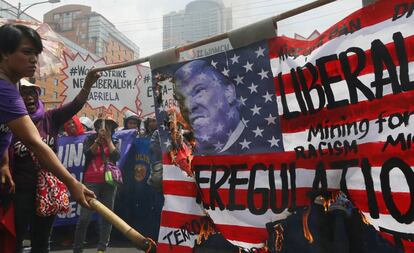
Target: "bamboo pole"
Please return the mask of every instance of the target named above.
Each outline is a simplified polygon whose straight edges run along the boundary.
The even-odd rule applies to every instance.
[[[121,232],[138,248],[148,253],[156,253],[156,245],[154,241],[149,238],[145,237],[129,225],[118,216],[114,213],[108,208],[96,199],[92,198],[88,198],[87,200],[91,208],[101,215],[105,219],[118,229]]]
[[[288,11],[272,17],[274,23],[291,17],[305,12],[319,7],[331,3],[337,0],[317,0],[310,3]],[[228,38],[228,33],[223,33],[218,35],[217,35],[198,41],[184,45],[180,47],[176,48],[176,52],[181,52],[204,45],[214,42],[222,40]],[[97,72],[104,71],[114,69],[122,68],[146,62],[152,57],[148,56],[142,58],[117,64],[113,64],[102,67],[98,67],[90,71]]]

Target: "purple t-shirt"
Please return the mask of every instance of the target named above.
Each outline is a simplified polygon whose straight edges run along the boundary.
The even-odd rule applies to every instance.
[[[7,149],[11,142],[12,135],[10,130],[5,123],[15,120],[28,114],[24,103],[16,86],[9,82],[4,80],[0,80],[0,155],[2,156]]]
[[[36,126],[42,139],[53,151],[57,152],[57,141],[59,128],[67,121],[73,117],[79,110],[81,110],[84,104],[75,99],[75,100],[68,103],[59,108],[46,111],[41,119],[34,123]],[[13,178],[16,185],[16,191],[32,191],[36,188],[37,167],[32,158],[27,147],[18,139],[14,139],[12,144],[13,152],[13,158],[12,162],[13,170]]]

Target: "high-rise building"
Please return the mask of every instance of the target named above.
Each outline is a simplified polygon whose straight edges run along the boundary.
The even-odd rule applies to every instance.
[[[18,11],[19,11],[18,8],[6,1],[2,0],[0,0],[0,18],[12,19],[16,19]],[[20,19],[25,20],[40,22],[38,20],[24,12],[20,14]]]
[[[215,35],[226,32],[232,28],[232,12],[230,7],[225,7],[221,0],[196,0],[187,4],[184,11],[172,12],[163,16],[163,49],[165,49],[196,41]]]
[[[116,63],[134,59],[139,57],[139,47],[118,30],[113,24],[100,14],[92,11],[91,7],[83,5],[65,5],[54,9],[43,15],[44,22],[49,24],[54,31],[62,35],[70,40],[100,57],[104,58],[107,63]]]

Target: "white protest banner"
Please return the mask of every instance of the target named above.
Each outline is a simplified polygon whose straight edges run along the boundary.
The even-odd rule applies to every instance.
[[[137,86],[142,77],[139,71],[138,65],[134,65],[126,68],[105,71],[101,72],[101,77],[92,87],[87,103],[94,109],[100,108],[101,107],[108,108],[112,106],[118,110],[128,109],[138,114],[137,98],[139,91]],[[73,58],[65,54],[66,67],[61,70],[67,77],[62,81],[66,88],[62,93],[65,97],[63,103],[73,100],[81,90],[84,84],[85,78],[88,72],[93,66],[97,67],[101,67],[106,65],[103,59],[95,60],[89,55],[85,58],[78,54]]]
[[[153,93],[152,89],[151,72],[150,68],[145,66],[139,65],[137,65],[141,77],[138,81],[137,88],[138,86],[138,97],[137,101],[138,113],[141,118],[151,115],[153,115],[155,111]]]

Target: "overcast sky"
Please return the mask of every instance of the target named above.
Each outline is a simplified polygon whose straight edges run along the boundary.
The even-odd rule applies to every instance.
[[[78,0],[61,0],[61,2],[54,4],[46,3],[33,6],[25,12],[41,21],[43,20],[43,14],[56,7],[68,4],[81,4],[91,6],[93,11],[97,12],[104,16],[116,26],[123,33],[140,47],[140,56],[143,57],[156,53],[162,50],[162,16],[170,12],[175,11],[183,10],[190,0]],[[361,0],[340,0],[325,6],[285,20],[278,23],[278,33],[291,36],[295,33],[308,36],[315,28],[322,32],[333,24],[354,11],[362,7]],[[233,8],[233,28],[237,28],[263,19],[269,17],[274,16],[313,1],[307,0],[224,0],[225,6]],[[23,9],[36,2],[40,2],[44,0],[20,0]],[[19,1],[17,0],[7,0],[12,4],[17,6]]]

